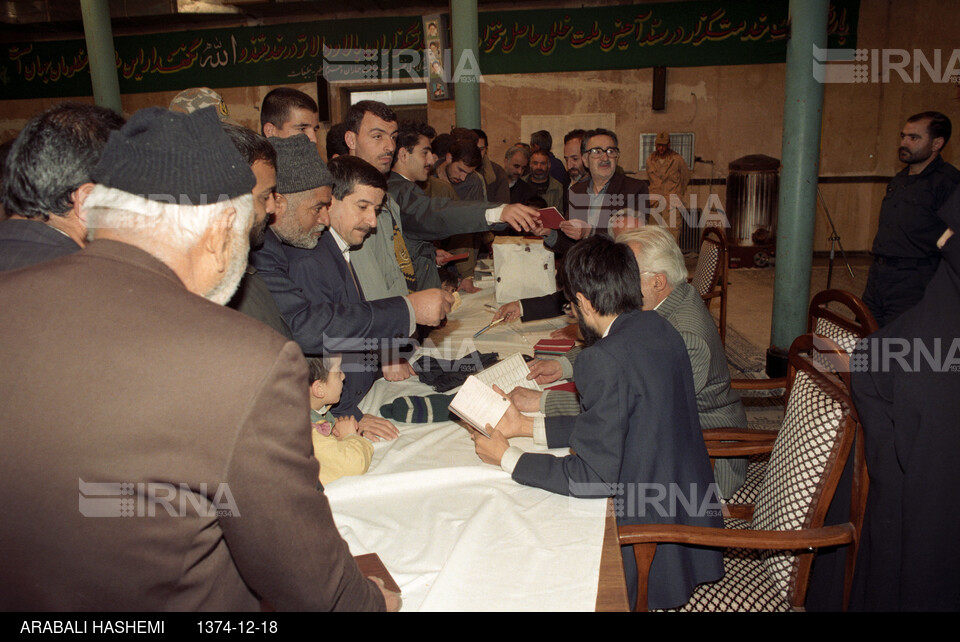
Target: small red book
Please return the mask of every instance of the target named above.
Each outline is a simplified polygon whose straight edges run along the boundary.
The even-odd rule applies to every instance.
[[[368,577],[378,577],[383,581],[386,589],[399,594],[401,590],[379,557],[376,553],[353,556],[363,576]]]
[[[572,381],[561,384],[558,384],[553,386],[547,387],[546,390],[566,391],[576,393],[578,392],[576,387],[575,382]]]
[[[541,339],[534,347],[535,353],[546,354],[563,354],[572,349],[575,344],[574,339]]]
[[[552,207],[537,210],[540,215],[541,224],[546,228],[555,230],[559,228],[561,223],[565,221],[564,218],[557,208],[553,207]]]

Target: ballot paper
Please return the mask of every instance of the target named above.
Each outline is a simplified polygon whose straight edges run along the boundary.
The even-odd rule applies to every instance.
[[[521,353],[517,352],[494,365],[486,368],[475,375],[480,381],[490,387],[497,384],[504,393],[509,393],[516,387],[522,387],[541,392],[542,387],[533,380],[526,379],[530,371]]]
[[[458,415],[474,428],[486,436],[491,437],[485,426],[495,427],[510,406],[510,402],[478,379],[476,375],[470,375],[450,403],[449,410]]]

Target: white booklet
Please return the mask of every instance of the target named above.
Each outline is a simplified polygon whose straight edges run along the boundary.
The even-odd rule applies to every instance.
[[[491,436],[486,429],[487,424],[494,429],[509,407],[511,402],[497,393],[488,385],[480,381],[476,375],[470,375],[450,403],[449,410],[455,413],[480,432],[486,436]]]
[[[517,352],[494,365],[486,368],[474,376],[488,386],[498,385],[504,393],[508,393],[518,386],[542,392],[542,387],[534,381],[526,378],[530,371],[521,353]]]

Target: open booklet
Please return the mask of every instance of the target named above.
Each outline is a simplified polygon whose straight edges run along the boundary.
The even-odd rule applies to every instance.
[[[486,426],[495,427],[509,407],[510,402],[492,389],[494,384],[506,393],[517,387],[523,387],[539,391],[543,389],[534,381],[526,379],[529,369],[520,353],[516,353],[510,357],[469,377],[454,397],[449,406],[451,410],[484,435],[489,437]]]
[[[534,390],[541,391],[542,387],[534,381],[526,378],[529,373],[529,368],[521,353],[517,352],[506,359],[486,368],[475,375],[480,381],[490,387],[496,385],[507,394],[516,387],[524,387]]]

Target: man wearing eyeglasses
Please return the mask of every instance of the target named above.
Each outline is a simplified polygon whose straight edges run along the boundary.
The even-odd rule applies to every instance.
[[[616,133],[605,129],[597,129],[586,132],[581,143],[582,158],[590,174],[590,179],[571,186],[568,215],[569,221],[580,221],[581,237],[594,234],[610,236],[609,227],[618,223],[618,219],[624,215],[636,217],[644,221],[648,210],[648,185],[646,181],[630,178],[616,171],[620,154]]]

